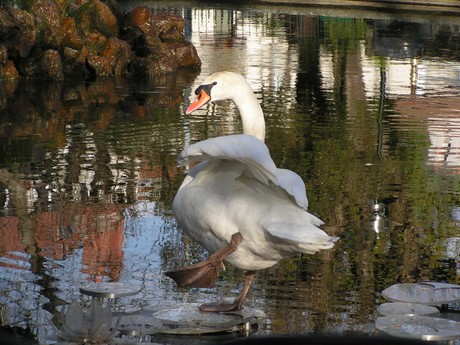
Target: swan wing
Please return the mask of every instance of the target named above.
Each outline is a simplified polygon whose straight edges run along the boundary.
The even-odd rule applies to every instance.
[[[277,175],[278,185],[294,198],[295,202],[302,208],[307,211],[308,205],[308,199],[306,193],[305,185],[302,179],[299,175],[292,171],[287,169],[277,169]]]
[[[249,170],[256,179],[265,184],[272,182],[277,184],[277,169],[269,153],[267,146],[260,140],[252,136],[251,135],[232,135],[208,139],[194,144],[184,149],[179,155],[178,160],[178,165],[186,165],[192,162],[202,161],[233,160],[242,163],[247,166]],[[193,168],[189,173],[193,173],[197,169]]]
[[[203,162],[189,171],[189,176],[192,177],[205,165],[204,161],[227,160],[234,160],[246,165],[251,174],[254,178],[267,185],[272,184],[279,187],[291,196],[298,206],[306,210],[308,206],[308,201],[304,183],[299,175],[287,169],[278,169],[272,159],[268,149],[264,142],[253,136],[241,134],[242,135],[232,135],[208,139],[194,144],[188,147],[181,152],[178,158],[178,164],[183,166],[193,162]]]

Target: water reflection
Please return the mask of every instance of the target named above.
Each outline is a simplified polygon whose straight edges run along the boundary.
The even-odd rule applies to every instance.
[[[446,240],[458,236],[458,172],[460,147],[457,116],[459,105],[459,23],[417,20],[408,23],[374,17],[301,15],[259,8],[182,5],[173,9],[188,18],[187,35],[197,48],[203,63],[200,76],[186,72],[167,78],[149,81],[123,79],[54,83],[44,83],[21,80],[0,84],[0,301],[3,325],[24,326],[41,337],[61,306],[80,296],[77,287],[84,281],[116,281],[138,283],[145,287],[132,303],[143,306],[182,302],[206,302],[224,296],[232,298],[239,290],[228,290],[243,280],[231,267],[225,272],[216,289],[180,291],[161,272],[207,256],[178,230],[170,213],[171,201],[185,173],[175,167],[176,156],[184,146],[205,138],[241,132],[241,123],[232,104],[211,105],[194,116],[185,118],[182,114],[200,80],[216,70],[229,69],[246,75],[261,101],[267,121],[267,143],[277,164],[298,172],[306,182],[312,211],[326,222],[325,230],[342,238],[335,250],[314,256],[296,257],[259,274],[247,304],[264,310],[270,317],[259,332],[263,334],[354,331],[371,332],[379,292],[394,283],[431,279],[457,282],[456,259],[446,255]],[[384,224],[378,224],[372,207],[375,202],[385,208]]]

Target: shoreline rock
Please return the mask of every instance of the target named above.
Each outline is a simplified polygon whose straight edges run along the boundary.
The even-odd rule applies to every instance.
[[[126,13],[122,13],[115,2],[109,2],[110,6],[99,0],[84,0],[76,1],[67,8],[62,8],[58,0],[36,0],[28,8],[0,7],[0,80],[14,79],[20,77],[53,80],[62,80],[69,76],[81,75],[85,77],[105,77],[132,74],[146,78],[174,72],[181,68],[199,69],[201,61],[194,46],[185,40],[184,31],[185,20],[178,15],[164,13],[156,14],[147,6],[137,7]]]

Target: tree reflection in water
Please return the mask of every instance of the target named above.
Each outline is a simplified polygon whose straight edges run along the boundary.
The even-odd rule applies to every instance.
[[[148,305],[186,301],[207,302],[216,297],[207,290],[179,291],[161,272],[206,257],[206,253],[179,232],[170,213],[171,201],[185,174],[176,168],[176,156],[185,145],[208,137],[239,132],[240,124],[234,108],[227,103],[209,107],[194,117],[186,118],[181,113],[199,82],[216,68],[229,69],[247,75],[262,103],[267,122],[267,142],[276,164],[298,172],[306,183],[312,211],[325,221],[325,231],[341,237],[334,250],[314,256],[294,257],[258,275],[247,304],[265,311],[269,318],[259,334],[371,331],[376,307],[381,301],[380,292],[394,283],[427,280],[459,281],[455,269],[455,255],[446,254],[445,240],[458,235],[458,129],[452,115],[458,107],[458,85],[449,74],[458,57],[458,24],[428,24],[396,25],[390,20],[283,14],[245,9],[210,9],[191,8],[184,12],[192,20],[188,35],[197,48],[204,65],[199,76],[186,72],[156,80],[103,79],[91,81],[51,83],[25,80],[5,81],[0,85],[0,301],[4,324],[29,327],[35,333],[74,298],[79,298],[78,287],[81,281],[120,281],[144,284],[139,301]],[[227,290],[243,280],[230,266],[219,280],[217,290],[230,298],[238,292]],[[376,202],[385,207],[385,231],[374,233],[372,206]],[[410,48],[395,55],[402,41]],[[438,42],[447,42],[440,54]]]

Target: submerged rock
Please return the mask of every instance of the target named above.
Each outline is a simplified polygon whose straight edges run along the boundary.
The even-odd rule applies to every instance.
[[[34,78],[58,80],[63,79],[68,75],[82,74],[86,76],[107,76],[133,73],[138,76],[151,77],[174,72],[179,68],[197,68],[202,65],[194,46],[185,40],[184,31],[185,20],[176,14],[156,14],[147,6],[138,7],[125,14],[121,13],[114,2],[105,3],[99,0],[79,1],[71,4],[57,0],[38,0],[22,9],[7,7],[0,7],[0,80],[14,78],[18,76]]]

